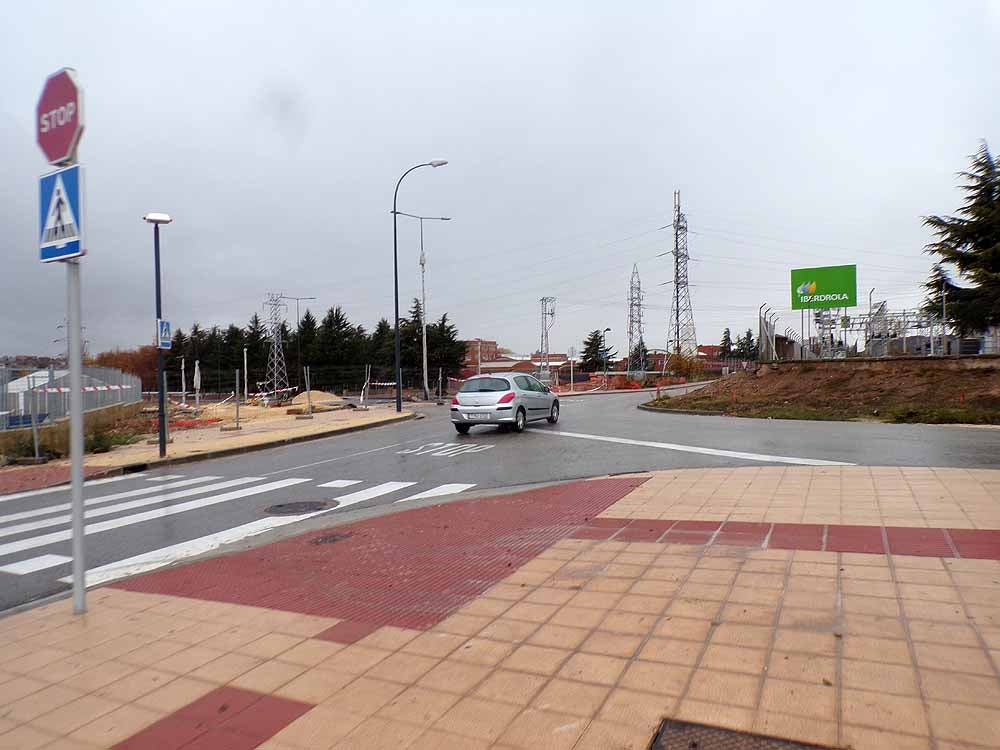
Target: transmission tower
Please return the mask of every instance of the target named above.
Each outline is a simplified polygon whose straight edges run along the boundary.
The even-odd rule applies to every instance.
[[[645,358],[643,350],[642,297],[640,278],[637,266],[634,264],[629,286],[628,305],[628,372],[627,377],[631,379],[637,375],[641,378],[645,370]]]
[[[556,297],[547,297],[540,298],[541,308],[541,328],[540,357],[540,374],[543,380],[548,380],[550,370],[549,355],[549,331],[554,322],[555,308]]]
[[[264,304],[267,320],[270,346],[264,392],[274,393],[274,400],[280,400],[288,390],[288,378],[282,344],[282,327],[284,320],[283,312],[287,308],[280,293],[268,293]]]
[[[679,353],[685,356],[694,357],[697,353],[697,341],[688,281],[687,221],[685,214],[681,212],[679,191],[674,191],[674,248],[673,252],[674,260],[673,298],[670,310],[668,329],[669,350],[673,353]]]

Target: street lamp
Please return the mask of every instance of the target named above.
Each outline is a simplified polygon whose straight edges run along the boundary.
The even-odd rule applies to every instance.
[[[173,219],[166,213],[148,213],[142,218],[147,222],[154,225],[154,262],[155,284],[155,311],[157,320],[162,319],[159,237],[160,224],[170,224]],[[157,380],[158,402],[158,436],[159,456],[162,458],[166,456],[166,412],[164,380],[164,360],[163,349],[157,346]]]
[[[422,347],[423,391],[424,400],[429,400],[428,367],[426,313],[425,273],[426,263],[423,240],[423,221],[430,220],[450,221],[452,217],[431,217],[415,215],[399,211],[395,214],[418,219],[420,226],[420,257],[419,264],[421,268],[421,275]]]
[[[606,333],[612,330],[609,326],[602,331],[602,351],[605,359],[604,378],[604,384],[606,388],[608,383],[607,381],[609,353],[606,344]]]
[[[296,342],[297,374],[296,381],[297,387],[301,387],[301,375],[302,371],[301,354],[301,340],[299,328],[300,327],[299,302],[309,300],[316,300],[317,298],[313,296],[303,297],[298,297],[281,295],[282,299],[292,300],[296,301]]]
[[[393,218],[394,269],[394,363],[396,386],[396,412],[402,412],[401,356],[399,318],[398,250],[397,215],[397,201],[399,188],[404,178],[411,172],[422,167],[430,167],[437,168],[449,163],[445,160],[432,160],[432,161],[415,165],[404,172],[398,180],[394,193],[392,214]]]

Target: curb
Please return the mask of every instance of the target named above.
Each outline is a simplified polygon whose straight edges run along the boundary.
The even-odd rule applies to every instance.
[[[730,416],[725,412],[706,410],[680,409],[668,409],[650,406],[646,404],[640,404],[636,406],[639,410],[664,414],[679,414],[688,415],[711,416]]]
[[[378,427],[417,419],[422,417],[414,413],[408,413],[400,416],[390,418],[376,423],[350,426],[306,435],[295,436],[260,444],[227,448],[174,458],[155,459],[150,461],[100,469],[86,476],[84,480],[89,480],[117,476],[144,471],[148,469],[193,463],[198,461],[237,455],[319,439],[357,432]],[[46,486],[49,487],[68,485],[69,481]]]

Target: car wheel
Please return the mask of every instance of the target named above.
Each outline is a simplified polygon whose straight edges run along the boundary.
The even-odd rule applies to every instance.
[[[557,401],[553,403],[551,409],[550,414],[547,419],[550,424],[554,424],[558,422],[559,416],[559,405]]]
[[[515,421],[513,425],[513,430],[518,433],[520,433],[524,431],[526,423],[526,414],[523,408],[519,408],[515,416]]]
[[[462,435],[467,435],[470,430],[470,425],[464,424],[455,423],[454,426],[457,432]]]

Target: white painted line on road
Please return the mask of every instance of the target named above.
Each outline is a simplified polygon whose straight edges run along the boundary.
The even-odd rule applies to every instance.
[[[146,495],[169,489],[178,488],[220,479],[220,476],[206,476],[181,481],[174,483],[147,487],[94,498],[85,499],[85,507],[90,507],[125,498]],[[0,524],[23,519],[46,515],[58,512],[65,512],[71,510],[71,503],[63,503],[47,507],[0,516]]]
[[[473,484],[451,483],[453,484],[444,484],[426,491],[395,501],[395,503],[399,503],[421,499],[444,496],[459,493],[477,486]]]
[[[328,488],[344,488],[361,483],[362,480],[334,480],[318,485],[319,487]]]
[[[752,453],[660,442],[638,440],[597,435],[533,428],[529,428],[532,433],[539,435],[557,436],[613,443],[617,444],[656,448],[684,452],[741,459],[755,461],[817,466],[853,466],[853,463],[826,460]]]
[[[0,567],[0,572],[18,575],[24,575],[71,562],[73,558],[65,556],[52,554],[47,554],[24,560]]]
[[[166,475],[158,476],[149,478],[145,481],[154,482],[158,482],[167,481],[175,479],[181,479],[185,475],[175,474],[168,474]]]
[[[244,477],[214,484],[191,488],[161,495],[129,501],[91,511],[86,514],[89,518],[109,515],[199,494],[210,492],[261,481],[261,477]],[[71,522],[71,514],[65,514],[45,519],[8,526],[0,529],[0,537],[5,537]],[[160,488],[150,488],[155,490]]]
[[[327,463],[334,462],[394,448],[407,443],[397,443],[377,448],[322,460],[277,470],[266,473],[262,476],[270,476],[275,474],[293,471]],[[415,441],[406,441],[410,443]]]
[[[61,485],[26,491],[0,496],[0,502],[4,502],[24,498],[64,491],[68,492],[71,489],[69,484]],[[140,472],[131,474],[88,481],[84,482],[84,487],[90,487],[122,481],[128,479],[140,478],[147,475],[144,473]]]
[[[386,482],[376,486],[345,495],[335,499],[339,504],[332,510],[338,510],[348,506],[385,495],[414,485],[417,482]]]
[[[165,517],[196,509],[245,497],[268,492],[312,480],[304,478],[290,478],[265,484],[162,508],[153,509],[145,512],[88,525],[84,528],[86,534],[93,534]],[[0,545],[0,556],[3,556],[60,542],[67,541],[71,538],[71,531],[67,529],[39,536]]]

